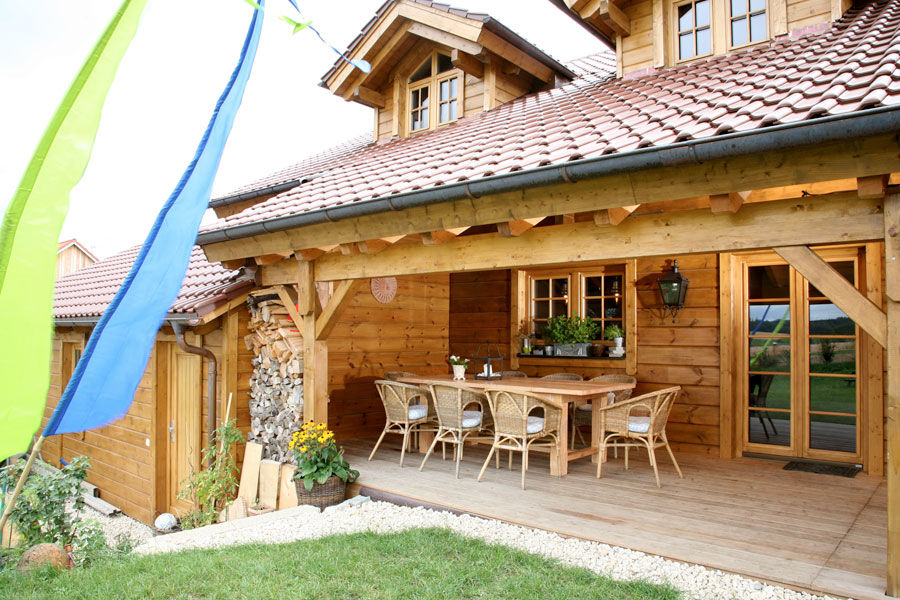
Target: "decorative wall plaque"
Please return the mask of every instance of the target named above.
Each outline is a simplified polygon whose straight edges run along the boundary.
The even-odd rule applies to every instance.
[[[397,281],[395,277],[387,277],[385,278],[372,278],[370,284],[371,293],[376,300],[381,303],[390,303],[395,297],[397,290]]]

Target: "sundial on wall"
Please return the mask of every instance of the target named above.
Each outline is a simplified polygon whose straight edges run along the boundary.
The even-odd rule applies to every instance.
[[[385,278],[372,278],[370,284],[371,293],[376,300],[381,303],[389,303],[395,298],[397,290],[397,281],[395,277],[387,277]]]

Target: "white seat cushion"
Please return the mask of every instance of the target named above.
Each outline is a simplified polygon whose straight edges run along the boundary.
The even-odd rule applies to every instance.
[[[588,403],[577,406],[577,410],[588,412],[592,411],[592,405],[590,402]]]
[[[527,420],[526,431],[529,434],[537,433],[544,429],[544,418],[535,416],[528,416]]]
[[[629,417],[629,431],[636,433],[646,433],[649,431],[650,423],[650,417],[645,417],[641,416],[639,417]]]
[[[480,411],[475,411],[465,410],[463,412],[462,427],[464,429],[477,427],[481,425],[483,417],[483,413]]]
[[[411,420],[416,420],[421,419],[427,416],[427,405],[419,404],[409,406],[408,411],[408,418]]]

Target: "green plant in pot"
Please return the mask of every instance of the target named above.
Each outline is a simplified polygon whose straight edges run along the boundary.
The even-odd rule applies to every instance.
[[[570,356],[587,356],[591,345],[590,342],[600,334],[600,326],[592,319],[579,317],[577,313],[570,317],[563,315],[558,315],[549,319],[544,330],[544,335],[554,343],[557,355]]]
[[[343,456],[343,449],[336,444],[333,431],[328,430],[325,423],[306,422],[301,429],[293,434],[289,447],[294,453],[297,466],[294,476],[299,504],[309,504],[321,508],[343,502],[347,483],[355,481],[359,477],[359,472],[350,468]]]
[[[614,341],[616,349],[622,349],[624,337],[624,330],[617,324],[608,324],[604,331],[604,338],[607,340]],[[621,350],[617,350],[618,353],[621,353]]]

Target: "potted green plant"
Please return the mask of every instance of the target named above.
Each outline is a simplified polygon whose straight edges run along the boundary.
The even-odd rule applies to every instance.
[[[606,326],[604,333],[604,339],[614,341],[616,350],[615,353],[620,354],[623,352],[622,347],[623,347],[624,331],[620,325],[612,323]]]
[[[338,447],[334,439],[334,433],[328,429],[325,423],[306,422],[301,429],[293,434],[289,447],[294,453],[297,466],[294,476],[299,505],[308,504],[322,508],[339,503],[344,500],[347,483],[355,481],[359,477],[359,472],[351,468],[343,456],[343,449]]]
[[[570,317],[563,315],[558,315],[549,319],[544,331],[546,337],[553,341],[555,346],[555,354],[561,356],[588,356],[592,340],[600,334],[600,326],[590,318],[581,318],[577,313]]]

